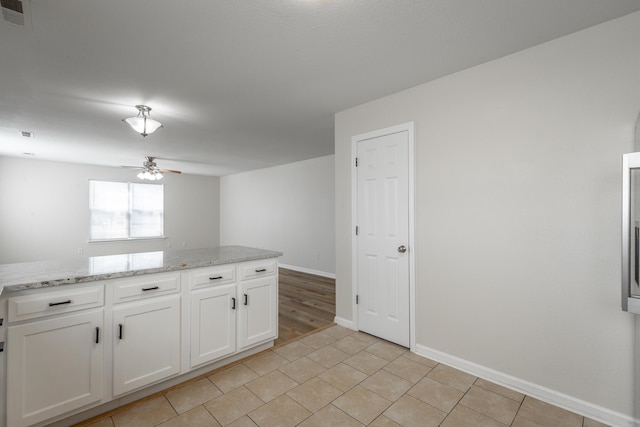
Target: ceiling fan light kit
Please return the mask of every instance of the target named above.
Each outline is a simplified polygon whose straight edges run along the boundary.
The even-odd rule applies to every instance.
[[[158,129],[164,126],[160,122],[150,117],[151,108],[147,106],[143,105],[135,105],[139,112],[137,116],[124,119],[122,120],[130,125],[133,130],[140,134],[144,137],[155,132]]]
[[[163,178],[163,177],[162,173],[158,171],[145,170],[137,174],[137,178],[144,180],[159,180]]]
[[[147,156],[145,161],[142,167],[137,169],[142,169],[142,171],[136,175],[138,178],[144,180],[153,180],[151,181],[159,180],[163,178],[163,173],[168,172],[172,173],[181,174],[181,171],[169,169],[160,169],[157,165],[155,161],[156,158],[151,156]]]

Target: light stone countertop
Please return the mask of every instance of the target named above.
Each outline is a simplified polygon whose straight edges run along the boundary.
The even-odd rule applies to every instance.
[[[0,264],[0,293],[5,292],[50,287],[156,273],[266,259],[282,256],[281,252],[241,246],[222,246],[212,248],[175,250],[90,257],[80,257],[57,260],[7,264]]]

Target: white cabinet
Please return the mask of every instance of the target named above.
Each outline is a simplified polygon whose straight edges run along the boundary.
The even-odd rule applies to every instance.
[[[192,367],[221,358],[234,353],[236,349],[236,310],[237,306],[236,293],[236,283],[214,286],[209,288],[193,291],[191,295],[191,318],[190,361]]]
[[[240,280],[247,280],[273,275],[277,273],[277,260],[271,259],[264,259],[266,260],[261,260],[249,262],[244,263],[239,265],[240,275]]]
[[[67,314],[56,317],[9,327],[7,331],[7,361],[8,365],[7,380],[7,425],[13,427],[27,426],[101,400],[103,391],[103,308],[71,314]]]
[[[0,427],[24,427],[44,424],[127,396],[144,395],[146,387],[168,380],[177,381],[181,375],[188,377],[197,371],[206,372],[207,364],[224,364],[226,358],[252,354],[268,347],[278,333],[278,289],[277,258],[261,260],[104,280],[91,285],[79,284],[42,290],[34,289],[17,292],[10,296],[0,298],[0,316],[6,323],[0,329],[0,341],[4,341],[4,350],[0,357]]]
[[[277,337],[278,329],[278,293],[277,260],[264,260],[243,264],[239,267],[243,278],[253,278],[249,280],[244,280],[239,283],[239,299],[238,338],[239,350]]]
[[[236,266],[234,263],[229,265],[223,265],[211,267],[195,269],[193,272],[189,273],[190,277],[191,289],[195,289],[226,284],[235,284],[236,280]]]
[[[156,297],[126,304],[116,305],[113,310],[113,395],[117,396],[176,374],[180,372],[180,332],[181,328],[180,307],[180,295]]]
[[[181,285],[180,275],[175,273],[158,273],[131,278],[121,279],[117,279],[110,282],[113,290],[113,294],[114,304],[132,301],[179,292]]]
[[[277,274],[277,260],[269,259],[228,266],[222,266],[209,269],[201,269],[191,274],[191,302],[191,332],[190,347],[191,367],[206,363],[276,338],[278,329]],[[236,283],[234,277],[239,277],[241,281]],[[238,275],[234,274],[237,267]]]
[[[63,314],[91,308],[103,306],[104,302],[104,289],[102,285],[92,287],[41,293],[10,298],[8,302],[8,321],[13,322]]]

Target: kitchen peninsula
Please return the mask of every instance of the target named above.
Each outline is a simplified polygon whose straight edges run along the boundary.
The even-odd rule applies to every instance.
[[[39,426],[60,420],[60,425],[79,421],[130,402],[272,346],[278,330],[278,258],[281,252],[238,246],[224,246],[215,248],[163,251],[68,259],[64,260],[0,265],[0,415],[0,427]]]

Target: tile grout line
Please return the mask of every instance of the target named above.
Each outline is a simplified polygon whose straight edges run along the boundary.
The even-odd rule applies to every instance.
[[[521,401],[520,400],[519,405],[515,415],[514,418],[510,424],[510,426],[512,426],[518,416],[518,412],[519,413],[521,409],[523,404],[526,397],[526,394]]]
[[[167,422],[181,416],[167,395],[168,391],[181,388],[186,385],[205,378],[222,394],[208,401],[209,402],[223,396],[239,387],[243,387],[261,402],[260,406],[231,421],[232,424],[246,415],[250,421],[258,425],[258,421],[248,414],[258,410],[281,396],[286,396],[310,413],[304,418],[296,422],[296,426],[302,424],[326,408],[331,406],[342,414],[360,422],[360,421],[341,408],[335,405],[336,401],[354,389],[359,386],[390,403],[371,420],[370,424],[383,417],[396,421],[384,414],[403,398],[409,396],[430,407],[447,414],[438,425],[444,425],[458,406],[488,418],[502,425],[508,426],[490,415],[479,411],[462,403],[463,399],[468,396],[471,390],[479,389],[486,393],[494,394],[510,401],[519,403],[512,419],[508,425],[512,426],[518,417],[535,422],[520,414],[528,395],[520,393],[523,399],[515,399],[502,393],[497,389],[486,388],[477,382],[483,378],[472,376],[475,378],[466,390],[455,402],[447,412],[409,393],[426,378],[442,385],[452,387],[450,383],[441,382],[443,372],[439,372],[440,378],[429,377],[430,374],[440,366],[450,369],[456,369],[434,361],[434,365],[420,363],[405,356],[409,353],[405,349],[395,356],[393,351],[384,353],[384,346],[378,346],[373,354],[369,351],[373,346],[387,342],[380,339],[376,342],[365,341],[354,335],[355,331],[346,332],[341,329],[336,331],[335,336],[324,332],[324,335],[333,340],[318,348],[305,344],[310,349],[314,350],[296,357],[293,353],[289,353],[289,357],[294,357],[293,361],[279,353],[277,349],[317,333],[323,333],[322,330],[313,332],[262,352],[227,366],[219,368],[195,378],[191,381],[179,384],[173,387],[132,403],[130,405],[161,396],[167,401],[176,415],[162,423]],[[362,379],[352,384],[346,389],[339,388],[340,394],[321,408],[313,411],[287,393],[312,380],[316,379],[329,386],[336,388],[333,384],[319,376],[337,367],[341,364],[364,375]],[[252,381],[270,374],[276,371],[293,382],[295,386],[266,402],[246,386]],[[410,384],[408,388],[395,399],[390,399],[363,385],[363,383],[381,372],[393,376]],[[257,377],[227,391],[227,393],[223,392],[210,377],[217,373],[241,364],[247,369],[256,375]],[[293,371],[288,374],[282,371],[282,368],[300,360],[305,358],[322,366],[322,370],[304,381],[300,382],[291,376]],[[429,369],[414,382],[393,372],[397,367],[392,369],[388,366],[402,358],[408,362],[417,363]],[[245,362],[271,352],[285,360],[284,364],[261,374],[249,366]],[[382,359],[385,363],[372,372],[368,369],[369,373],[362,370],[362,366],[351,366],[344,361],[363,353]],[[309,358],[307,356],[328,347],[343,353],[348,357],[328,366]],[[342,350],[337,346],[340,341],[349,337],[368,345],[354,353]],[[224,425],[206,407],[207,401],[190,409],[191,410],[201,405],[219,424]],[[581,426],[585,427],[586,417],[577,414],[581,419]],[[120,411],[107,417],[111,419],[112,424],[116,426],[113,416],[124,411]],[[93,419],[94,423],[99,419]],[[343,347],[346,350],[350,348]],[[385,355],[385,357],[378,356]]]

